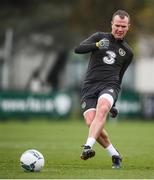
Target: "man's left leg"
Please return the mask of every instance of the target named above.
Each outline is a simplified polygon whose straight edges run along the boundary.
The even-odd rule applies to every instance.
[[[102,132],[101,130],[100,134],[97,139],[97,142],[107,150],[109,154],[112,158],[113,165],[111,166],[114,168],[119,168],[120,166],[121,159],[120,155],[116,149],[114,148],[109,139],[107,132],[106,132],[104,128],[103,131],[101,128]],[[84,115],[84,117],[86,121],[87,125],[91,127],[91,125],[93,121],[96,117],[96,112],[94,111],[90,112],[89,114],[89,112]],[[94,150],[91,150],[91,148],[95,142],[96,141],[96,137],[94,138],[89,137],[87,140],[87,144],[86,142],[85,147],[86,147],[90,148],[90,152]],[[80,156],[82,157],[81,158],[85,160],[89,158],[89,157],[84,158],[84,154]],[[99,101],[98,100],[98,105],[96,106],[102,106],[100,105],[104,103],[104,99],[99,105]],[[92,153],[92,155],[90,154],[88,155],[92,156],[90,157],[94,156],[94,153]],[[107,112],[108,112],[110,108],[109,107]],[[90,132],[89,133],[90,135]],[[87,149],[86,150],[87,152]]]
[[[122,158],[120,154],[117,150],[112,144],[107,133],[105,129],[103,129],[101,133],[101,134],[97,140],[97,141],[101,146],[105,148],[105,149],[108,153],[112,160],[112,168],[120,168],[121,166]]]

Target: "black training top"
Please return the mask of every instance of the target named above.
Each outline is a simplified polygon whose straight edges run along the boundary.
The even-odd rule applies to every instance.
[[[79,46],[75,48],[75,53],[84,54],[82,53],[87,53],[91,52],[91,55],[88,68],[84,82],[84,87],[89,87],[87,86],[94,84],[92,83],[100,82],[105,85],[114,85],[118,88],[121,88],[120,87],[124,73],[131,62],[133,57],[133,55],[132,51],[128,45],[125,40],[116,40],[112,34],[111,33],[97,32],[82,42]],[[96,42],[101,41],[99,40],[103,40],[102,43],[102,48],[100,49],[96,46]]]

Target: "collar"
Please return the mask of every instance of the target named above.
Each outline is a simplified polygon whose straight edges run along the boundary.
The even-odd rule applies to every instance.
[[[110,35],[111,41],[121,43],[125,40],[123,39],[116,39],[111,32]]]

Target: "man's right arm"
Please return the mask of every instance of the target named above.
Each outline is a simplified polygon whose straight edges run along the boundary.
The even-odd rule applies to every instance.
[[[96,42],[99,41],[99,33],[96,33],[94,34],[87,39],[80,43],[80,45],[75,48],[74,52],[80,54],[88,53],[94,51],[94,50],[98,50],[98,47],[96,46]]]

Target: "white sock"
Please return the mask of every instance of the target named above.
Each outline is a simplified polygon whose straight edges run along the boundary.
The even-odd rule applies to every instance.
[[[119,154],[115,148],[114,148],[112,144],[110,144],[106,149],[108,153],[110,156],[117,155],[118,157]]]
[[[86,146],[90,146],[91,147],[95,144],[96,140],[96,139],[92,137],[88,137],[87,141],[85,145]]]

